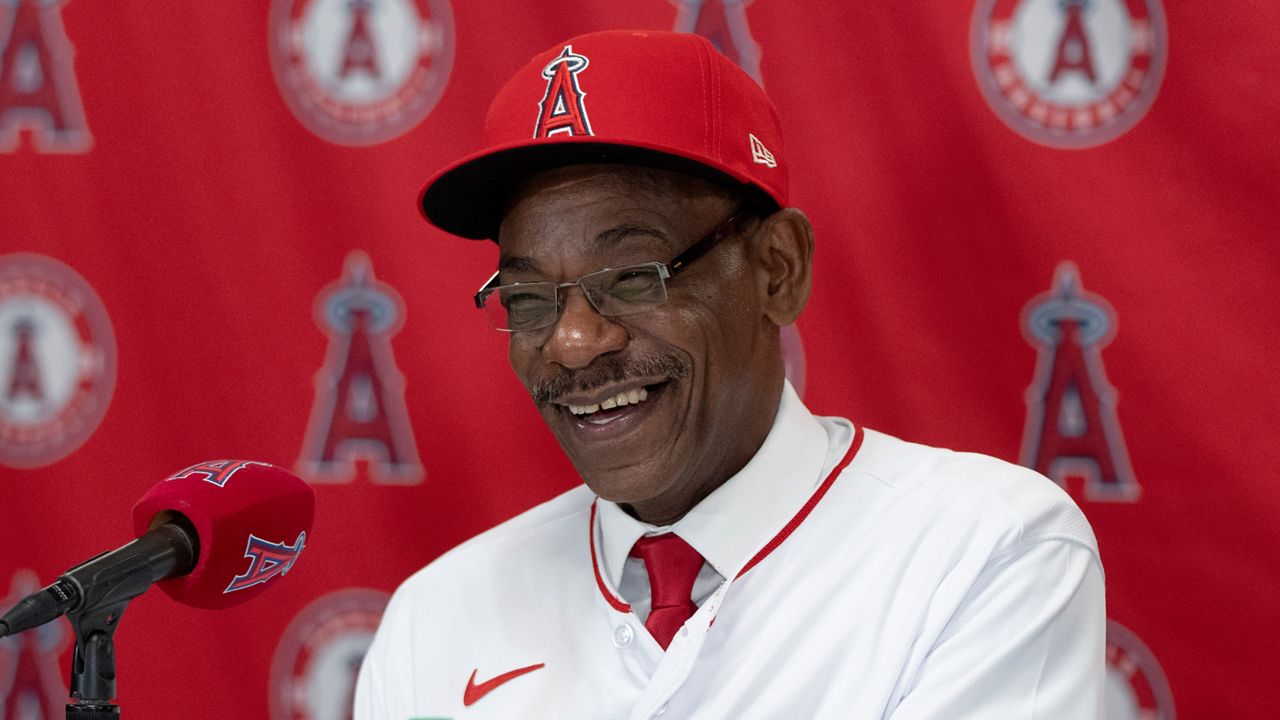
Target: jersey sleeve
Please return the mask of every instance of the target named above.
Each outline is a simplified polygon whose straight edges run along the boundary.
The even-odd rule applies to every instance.
[[[1022,541],[991,560],[977,578],[920,666],[915,678],[888,719],[903,720],[1018,718],[1022,720],[1099,720],[1102,716],[1105,669],[1105,601],[1102,569],[1094,549],[1071,538],[1053,538]]]

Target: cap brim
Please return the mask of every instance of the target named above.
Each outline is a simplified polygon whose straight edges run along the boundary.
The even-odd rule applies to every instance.
[[[463,159],[441,171],[426,183],[420,195],[419,208],[428,221],[447,232],[469,239],[496,239],[505,203],[514,189],[533,174],[563,166],[581,164],[613,164],[636,165],[676,171],[728,184],[754,184],[750,178],[739,176],[728,168],[719,168],[708,165],[705,160],[687,157],[666,148],[604,142],[591,139],[533,143],[527,141],[506,147],[491,148]]]

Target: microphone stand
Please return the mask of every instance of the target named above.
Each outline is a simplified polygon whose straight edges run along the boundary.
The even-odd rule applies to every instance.
[[[66,706],[66,720],[120,720],[120,707],[110,701],[116,696],[116,683],[114,634],[128,600],[114,604],[68,615],[74,629],[76,641],[72,664],[70,693],[74,701]]]
[[[195,529],[186,518],[176,514],[162,514],[153,519],[153,528],[137,539],[114,551],[100,555],[69,571],[64,577],[74,578],[83,600],[79,608],[66,612],[74,629],[76,641],[71,670],[70,692],[73,702],[66,706],[66,720],[119,720],[120,707],[110,701],[116,696],[116,680],[114,634],[127,604],[159,580],[190,571],[198,555]]]

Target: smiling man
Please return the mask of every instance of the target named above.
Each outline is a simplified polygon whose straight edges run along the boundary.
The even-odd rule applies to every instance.
[[[536,57],[499,91],[485,122],[486,148],[439,172],[424,189],[423,208],[431,223],[462,237],[497,241],[499,270],[476,294],[476,304],[508,338],[510,363],[585,484],[466,542],[409,579],[394,595],[359,676],[356,720],[431,718],[893,718],[1095,718],[1101,715],[1105,613],[1097,545],[1082,514],[1055,484],[1030,471],[989,458],[911,444],[837,418],[815,418],[785,379],[778,333],[799,316],[809,297],[814,238],[804,214],[788,205],[787,167],[776,113],[758,86],[698,36],[655,32],[604,32],[573,38]]]
[[[808,296],[812,241],[807,223],[797,211],[779,212],[763,221],[765,201],[706,180],[661,170],[605,164],[575,165],[541,173],[517,187],[501,227],[500,287],[482,290],[484,305],[511,326],[510,361],[581,476],[598,496],[625,506],[634,517],[655,525],[672,524],[746,464],[762,444],[772,424],[784,380],[776,328],[795,319]],[[583,292],[557,289],[545,278],[577,278]],[[542,283],[544,295],[531,290]],[[762,296],[762,285],[774,286]]]

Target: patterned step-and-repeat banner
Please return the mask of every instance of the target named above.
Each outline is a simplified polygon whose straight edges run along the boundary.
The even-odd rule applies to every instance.
[[[534,53],[577,33],[624,26],[701,32],[762,83],[782,111],[796,199],[818,231],[815,300],[786,341],[789,373],[812,408],[914,440],[988,453],[1035,468],[1065,485],[1098,533],[1108,584],[1109,719],[1275,718],[1274,669],[1280,666],[1280,485],[1280,376],[1270,359],[1280,350],[1280,277],[1277,7],[1255,0],[1214,7],[1171,0],[980,0],[877,3],[690,0],[513,3],[496,0],[277,0],[270,3],[125,3],[88,0],[0,0],[0,604],[7,606],[82,559],[129,540],[129,507],[154,481],[202,459],[248,456],[292,469],[315,487],[319,513],[301,560],[277,590],[233,610],[203,612],[150,593],[132,603],[117,636],[121,703],[130,718],[209,717],[322,720],[348,718],[353,677],[390,590],[406,575],[466,538],[576,484],[573,473],[506,366],[504,342],[469,305],[497,257],[492,245],[447,239],[417,218],[414,197],[427,174],[478,144],[480,120],[495,89]],[[62,621],[0,642],[0,719],[61,718],[71,634]],[[578,77],[590,103],[590,69]]]

